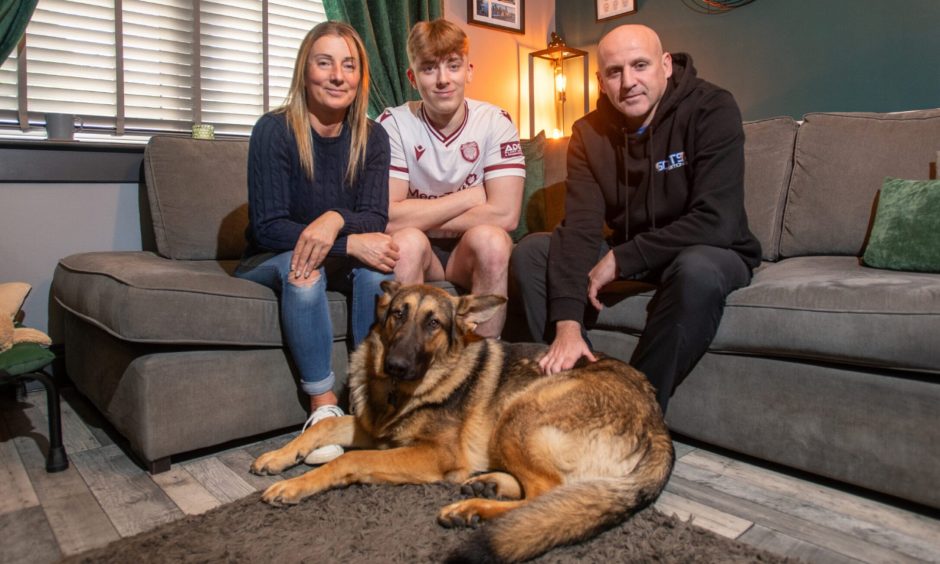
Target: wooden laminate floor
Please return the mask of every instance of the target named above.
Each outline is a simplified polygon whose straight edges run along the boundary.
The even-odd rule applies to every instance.
[[[44,467],[48,433],[45,392],[32,392],[16,399],[8,388],[0,390],[0,563],[48,563],[191,514],[199,513],[265,488],[277,478],[253,476],[246,471],[254,457],[283,443],[292,433],[195,455],[175,463],[169,471],[152,477],[134,462],[115,441],[115,434],[87,402],[71,389],[63,393],[62,411],[64,440],[71,467],[62,473],[46,474]],[[676,441],[677,463],[669,484],[656,506],[717,533],[780,554],[822,563],[879,562],[940,562],[940,521],[936,512],[835,485],[686,442]]]

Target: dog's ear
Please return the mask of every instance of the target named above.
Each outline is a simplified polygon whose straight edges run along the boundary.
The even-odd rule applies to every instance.
[[[505,297],[494,295],[485,295],[481,296],[467,295],[459,298],[456,309],[455,321],[460,331],[465,334],[474,331],[479,324],[488,320],[496,313],[497,309],[508,301]]]
[[[401,283],[395,280],[385,280],[380,283],[380,287],[386,295],[390,297],[396,293],[401,287]]]
[[[401,287],[400,283],[394,280],[385,280],[380,283],[380,286],[384,293],[378,296],[376,307],[376,319],[380,320],[384,320],[388,309],[391,303],[393,297]]]

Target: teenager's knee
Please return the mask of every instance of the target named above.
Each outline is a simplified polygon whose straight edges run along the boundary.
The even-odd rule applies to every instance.
[[[473,254],[478,265],[485,270],[503,271],[507,269],[513,246],[511,238],[505,230],[491,225],[481,225],[468,230],[462,238],[462,242],[468,246]]]
[[[391,238],[399,247],[400,251],[409,251],[422,250],[430,245],[427,235],[422,231],[416,228],[408,227],[397,231],[391,234]]]
[[[421,265],[426,262],[427,258],[431,252],[430,242],[425,233],[418,229],[414,228],[406,228],[396,232],[391,235],[393,242],[398,246],[400,258],[396,271],[399,271],[400,267]]]

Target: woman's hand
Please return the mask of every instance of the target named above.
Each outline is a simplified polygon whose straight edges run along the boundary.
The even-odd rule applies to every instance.
[[[355,234],[347,237],[347,254],[357,259],[365,265],[381,272],[391,273],[400,257],[398,245],[393,242],[392,237],[384,233],[374,233]]]
[[[302,232],[295,246],[291,260],[291,270],[295,278],[308,278],[312,272],[318,269],[327,255],[344,223],[342,216],[335,211],[328,211],[309,224]]]

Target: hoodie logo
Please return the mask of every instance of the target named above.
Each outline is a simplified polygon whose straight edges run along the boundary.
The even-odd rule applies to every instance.
[[[658,161],[655,166],[656,170],[659,172],[670,171],[685,166],[686,163],[684,151],[680,151],[669,155],[666,160]]]

